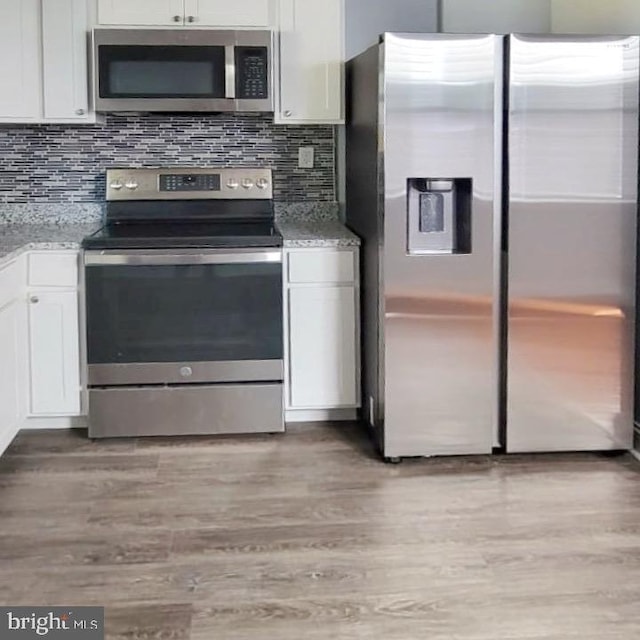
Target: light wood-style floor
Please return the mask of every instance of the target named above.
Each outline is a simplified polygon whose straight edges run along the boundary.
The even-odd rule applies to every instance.
[[[441,640],[636,640],[640,635],[640,463],[627,456],[569,455],[404,461],[399,467],[380,463],[357,425],[295,426],[287,435],[240,438],[89,442],[81,432],[39,432],[21,434],[0,462],[0,602],[15,605],[105,605],[108,639],[237,640]]]

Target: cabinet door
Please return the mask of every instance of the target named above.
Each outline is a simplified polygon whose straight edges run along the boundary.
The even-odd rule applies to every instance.
[[[80,411],[80,382],[78,296],[76,291],[33,291],[29,297],[30,381],[31,402],[30,402],[31,415],[78,415]]]
[[[270,6],[272,0],[236,0],[232,2],[225,0],[185,0],[185,22],[196,27],[208,26],[223,27],[257,27],[268,28],[271,23],[271,13]]]
[[[0,452],[4,451],[18,432],[22,414],[20,403],[21,394],[20,385],[21,356],[20,323],[19,303],[15,302],[0,309]]]
[[[134,25],[147,26],[183,24],[184,10],[184,0],[98,0],[98,23],[102,25]]]
[[[86,0],[46,0],[42,5],[43,69],[44,93],[44,119],[70,119],[83,120],[87,119],[89,110],[88,93],[87,50],[88,11]]]
[[[0,0],[0,73],[0,118],[5,119],[35,120],[39,117],[41,108],[40,99],[40,16],[39,9],[41,0]]]
[[[353,287],[310,286],[306,287],[294,287],[289,290],[289,353],[290,405],[294,408],[331,408],[356,406],[357,401],[356,376],[356,319],[355,292]]]
[[[275,121],[282,123],[310,122],[315,123],[336,123],[344,121],[343,108],[343,51],[344,35],[343,0],[325,0],[321,2],[310,2],[306,0],[280,0],[279,7],[280,39],[280,102]]]

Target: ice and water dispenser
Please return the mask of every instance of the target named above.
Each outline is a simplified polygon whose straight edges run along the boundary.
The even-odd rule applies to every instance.
[[[472,179],[468,178],[409,178],[407,188],[408,254],[413,255],[446,254],[471,254],[471,223]]]

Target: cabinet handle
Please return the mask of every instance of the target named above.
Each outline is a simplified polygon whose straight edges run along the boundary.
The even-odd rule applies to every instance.
[[[33,304],[35,304],[39,302],[39,298],[36,296],[31,296],[30,298],[30,302]]]
[[[81,108],[77,109],[75,110],[76,115],[81,116],[85,114],[85,110]]]
[[[293,114],[294,113],[290,110],[285,110],[283,115],[286,117],[291,117]]]
[[[176,15],[173,17],[173,21],[176,22],[182,22],[182,16],[178,15]]]
[[[196,17],[192,15],[191,15],[187,17],[188,22],[191,23],[195,22],[196,21]]]

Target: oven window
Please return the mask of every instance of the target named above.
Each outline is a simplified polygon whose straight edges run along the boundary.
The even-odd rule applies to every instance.
[[[246,264],[184,265],[178,266],[86,266],[86,287],[88,359],[90,364],[232,361],[283,359],[282,312],[282,265],[274,263]]]
[[[99,84],[101,98],[223,98],[225,94],[225,52],[224,47],[209,46],[205,47],[183,46],[127,46],[105,45],[99,47]]]

